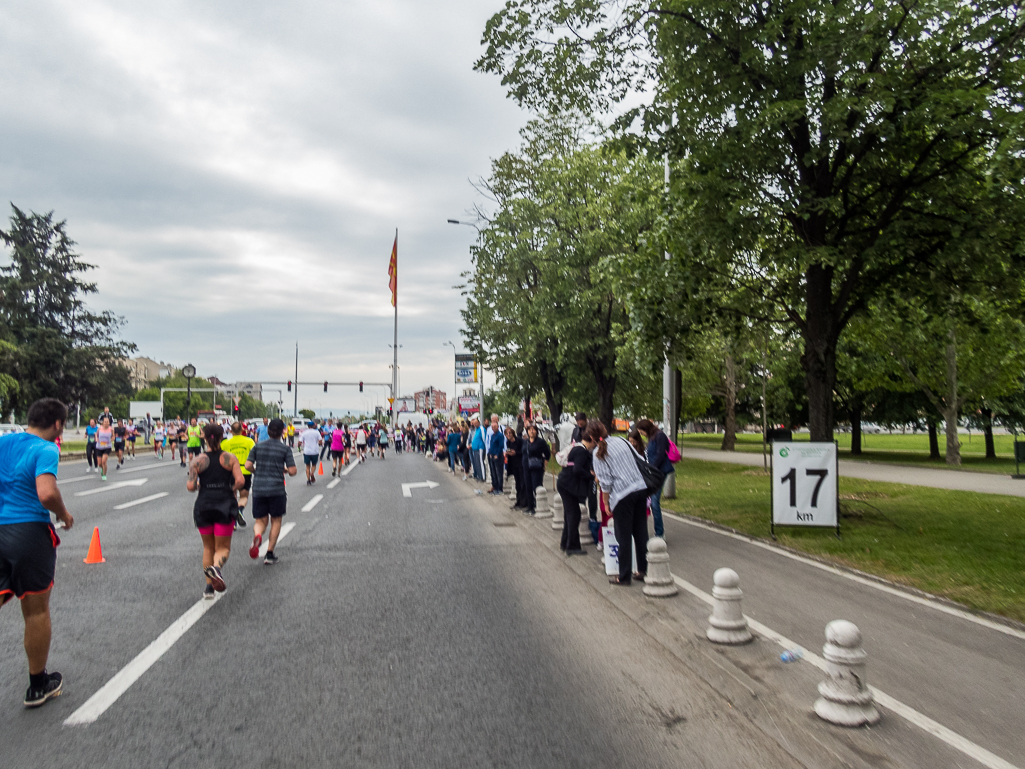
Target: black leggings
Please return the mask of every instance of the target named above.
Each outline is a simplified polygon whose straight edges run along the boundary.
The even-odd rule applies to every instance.
[[[88,467],[98,467],[98,462],[95,453],[95,442],[86,442],[86,458]]]
[[[572,494],[561,491],[559,493],[563,503],[564,513],[564,528],[561,536],[560,549],[564,551],[573,552],[581,550],[579,529],[581,518],[580,504],[585,501]]]
[[[537,487],[543,485],[544,475],[544,467],[533,469],[525,468],[523,471],[523,477],[526,484],[526,489],[524,490],[525,502],[528,509],[534,511],[536,506],[535,491]]]
[[[646,550],[648,538],[647,517],[647,490],[640,490],[631,493],[619,501],[613,511],[614,531],[618,545],[619,579],[621,584],[628,584],[632,577],[632,550],[636,546],[638,572],[643,576],[647,572]]]

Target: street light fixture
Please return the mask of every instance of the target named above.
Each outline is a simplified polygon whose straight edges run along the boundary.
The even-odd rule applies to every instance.
[[[182,369],[182,374],[187,378],[187,395],[186,418],[187,424],[191,419],[190,413],[191,405],[191,379],[196,376],[196,368],[191,363],[185,365]]]

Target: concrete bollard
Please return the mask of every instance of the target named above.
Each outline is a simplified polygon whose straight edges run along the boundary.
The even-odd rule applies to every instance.
[[[742,612],[742,592],[739,588],[739,576],[734,570],[727,568],[720,568],[713,573],[713,612],[709,619],[710,626],[706,629],[706,636],[714,643],[735,645],[750,642],[753,637],[748,627],[747,621]]]
[[[647,547],[647,574],[644,580],[645,584],[643,591],[645,595],[653,597],[669,597],[678,594],[678,588],[671,575],[669,564],[669,557],[665,540],[660,537],[653,537],[648,540]]]
[[[538,486],[535,490],[535,517],[540,518],[547,518],[552,516],[549,506],[547,491],[544,486]]]
[[[507,497],[511,502],[515,502],[516,498],[516,485],[513,479],[506,479],[509,484],[509,489]]]
[[[579,528],[581,545],[593,545],[595,542],[590,530],[588,513],[586,504],[580,506],[581,512],[580,526]]]
[[[826,643],[823,648],[823,655],[827,663],[827,678],[817,686],[821,697],[815,702],[814,710],[819,717],[831,723],[848,727],[858,727],[877,723],[881,717],[874,705],[874,697],[866,682],[866,661],[867,655],[862,646],[862,636],[857,626],[847,620],[834,620],[825,627]]]
[[[562,530],[564,527],[564,508],[561,497],[558,493],[554,493],[552,504],[552,523],[551,525],[553,530]]]

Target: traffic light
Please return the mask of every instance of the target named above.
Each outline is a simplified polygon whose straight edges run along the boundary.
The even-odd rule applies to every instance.
[[[326,380],[324,383],[324,392],[326,393],[328,390],[328,383]]]
[[[363,393],[363,381],[360,381],[359,384],[359,392]]]
[[[287,383],[287,391],[290,392],[292,391],[292,382],[290,379]]]

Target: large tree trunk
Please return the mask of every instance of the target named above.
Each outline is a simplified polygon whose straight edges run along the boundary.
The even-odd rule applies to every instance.
[[[832,299],[833,268],[821,265],[811,265],[806,272],[806,319],[803,331],[804,351],[801,360],[809,406],[809,421],[810,441],[824,442],[833,440],[834,403],[833,398],[836,379],[836,352],[839,330]]]
[[[938,460],[941,459],[938,443],[938,433],[936,423],[934,419],[930,418],[927,422],[929,441],[930,459]]]
[[[545,360],[540,360],[538,368],[543,390],[550,410],[553,427],[557,427],[560,423],[563,410],[563,395],[566,383],[565,377],[555,364]]]
[[[724,434],[721,446],[721,451],[734,451],[736,442],[736,396],[737,390],[735,362],[731,355],[727,354],[724,361],[724,373],[723,377],[725,412]]]
[[[851,432],[851,455],[859,457],[862,453],[862,416],[863,404],[860,396],[856,396],[852,401],[850,412]]]
[[[949,334],[949,340],[946,347],[947,391],[943,412],[945,422],[946,442],[946,464],[960,466],[961,462],[959,447],[960,446],[957,429],[957,421],[959,408],[956,341],[955,332],[952,327]]]
[[[615,352],[606,355],[596,354],[586,356],[595,383],[598,397],[598,418],[610,433],[612,432],[614,413],[614,396],[617,383],[617,378],[615,372]]]
[[[985,444],[985,459],[996,459],[995,447],[993,433],[993,427],[992,418],[993,414],[992,410],[988,408],[981,409],[984,420],[983,425]]]

